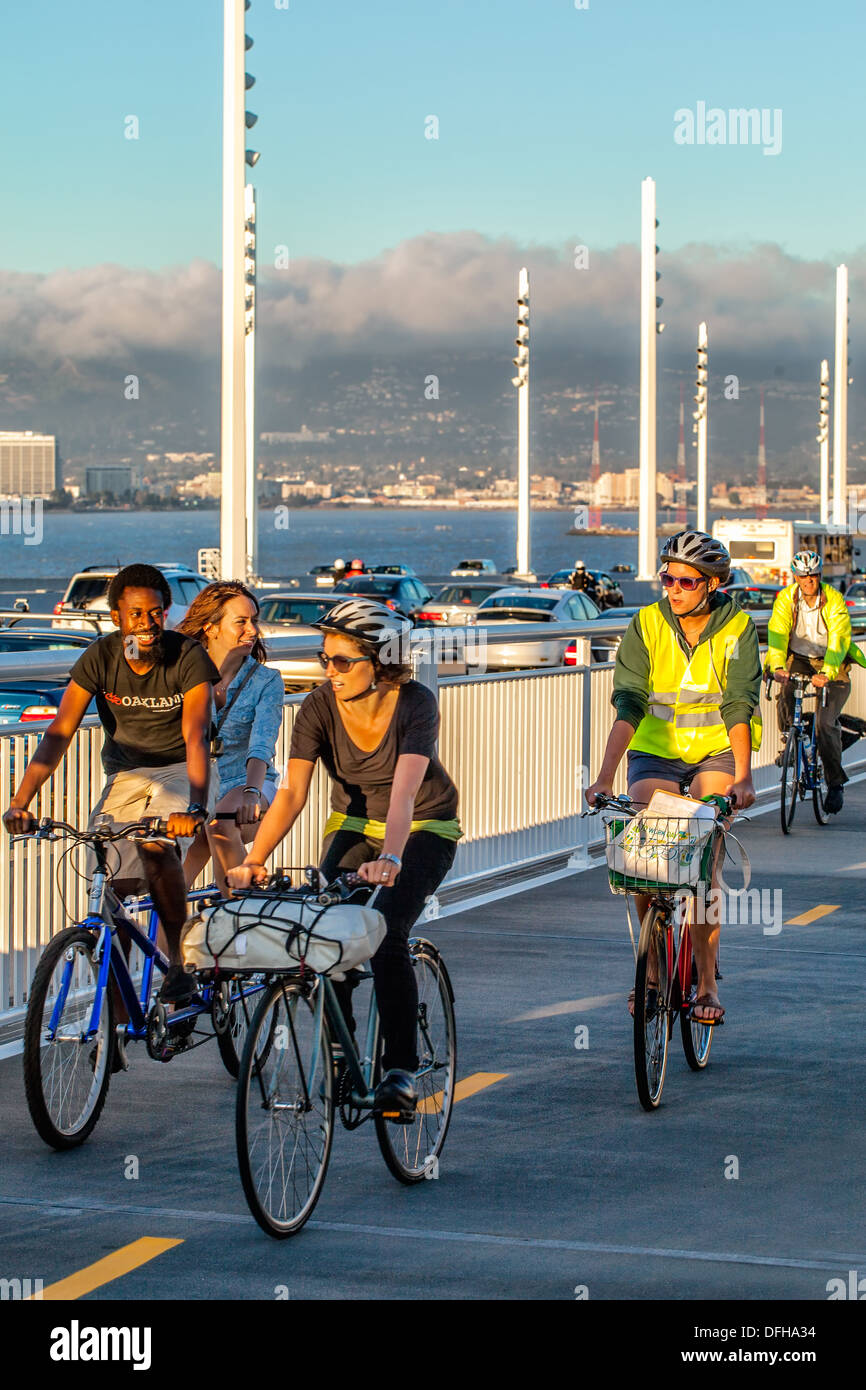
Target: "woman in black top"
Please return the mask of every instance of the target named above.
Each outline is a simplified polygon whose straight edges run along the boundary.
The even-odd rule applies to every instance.
[[[227,874],[230,886],[241,888],[268,877],[263,863],[292,826],[305,805],[316,761],[321,758],[332,780],[332,812],[326,825],[321,870],[328,881],[345,870],[356,870],[365,881],[382,889],[376,903],[387,923],[387,937],[371,962],[384,1037],[383,1079],[377,1090],[377,1101],[403,1111],[414,1111],[417,1100],[413,1074],[417,1068],[417,988],[407,944],[409,933],[423,907],[451,867],[461,833],[457,819],[458,791],[435,753],[439,716],[434,694],[412,678],[402,649],[411,627],[408,621],[381,604],[355,597],[336,605],[318,625],[325,635],[320,659],[329,678],[303,701],[295,723],[285,782],[274,798],[244,863]],[[351,1022],[350,988],[336,987]]]

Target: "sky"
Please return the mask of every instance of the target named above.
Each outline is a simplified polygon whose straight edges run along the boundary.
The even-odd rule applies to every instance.
[[[651,174],[658,182],[659,243],[664,255],[697,241],[735,250],[772,242],[794,259],[837,261],[852,256],[864,241],[861,161],[866,122],[860,66],[866,32],[863,0],[728,0],[724,6],[676,0],[561,0],[290,0],[252,0],[246,28],[255,41],[246,65],[256,79],[248,104],[260,116],[250,141],[263,154],[255,172],[261,245],[289,247],[290,255],[356,266],[423,234],[470,232],[525,248],[583,244],[598,251],[637,241],[640,179]],[[219,0],[87,0],[42,0],[3,7],[0,172],[7,213],[0,225],[0,269],[43,272],[107,264],[153,269],[220,259],[222,5]],[[781,112],[781,151],[768,156],[760,145],[676,144],[674,114],[701,102],[726,110],[742,106]],[[139,139],[125,139],[124,121],[137,116]],[[438,139],[424,138],[427,117],[438,117]]]

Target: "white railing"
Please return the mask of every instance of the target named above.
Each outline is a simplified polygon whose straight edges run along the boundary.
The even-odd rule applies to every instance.
[[[535,877],[561,871],[571,858],[574,867],[603,841],[598,818],[581,819],[579,786],[596,774],[611,721],[612,664],[599,665],[447,678],[437,683],[442,717],[439,755],[460,789],[460,818],[464,832],[454,864],[438,896],[468,901],[509,875],[532,870]],[[0,866],[0,1043],[20,1021],[38,958],[48,939],[86,909],[86,891],[74,862],[82,866],[84,850],[69,850],[68,842],[35,842],[31,839],[8,845]],[[41,790],[32,813],[84,825],[102,787],[101,727],[90,717],[75,737],[61,766]],[[306,809],[273,858],[272,864],[298,867],[317,862],[329,803],[328,779],[320,764],[313,779]],[[16,731],[0,734],[0,807],[8,807],[13,790],[41,735]],[[761,694],[766,740],[754,763],[757,792],[771,795],[779,774],[772,762],[778,745],[774,709]],[[287,696],[276,756],[277,766],[285,766],[296,711],[304,695]],[[866,671],[854,666],[847,712],[866,717]],[[845,759],[848,766],[866,760],[866,744],[862,756],[856,746]],[[540,628],[521,624],[521,636],[538,638]],[[617,790],[626,789],[623,768]]]

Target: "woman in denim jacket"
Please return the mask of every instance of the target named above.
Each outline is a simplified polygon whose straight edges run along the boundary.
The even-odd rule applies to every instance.
[[[254,595],[239,581],[219,581],[208,586],[195,599],[177,630],[200,641],[220,672],[220,682],[213,688],[222,747],[213,769],[218,773],[217,812],[236,812],[237,825],[230,820],[213,820],[200,830],[185,859],[184,870],[187,883],[192,885],[213,854],[216,881],[221,893],[225,893],[225,871],[244,860],[244,843],[254,838],[258,822],[270,804],[280,780],[273,759],[282,719],[284,688],[279,672],[264,665],[267,656],[258,628],[259,605]]]

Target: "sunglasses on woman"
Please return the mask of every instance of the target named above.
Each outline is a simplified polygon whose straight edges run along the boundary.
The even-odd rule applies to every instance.
[[[316,653],[323,670],[327,670],[328,665],[331,664],[339,674],[347,674],[350,670],[352,665],[359,662],[370,661],[369,657],[362,656],[353,658],[348,657],[342,654],[330,655],[323,650]]]
[[[671,589],[676,586],[686,591],[693,591],[701,584],[707,582],[705,577],[701,576],[697,577],[686,577],[672,576],[664,572],[660,577],[662,586],[666,589]]]

